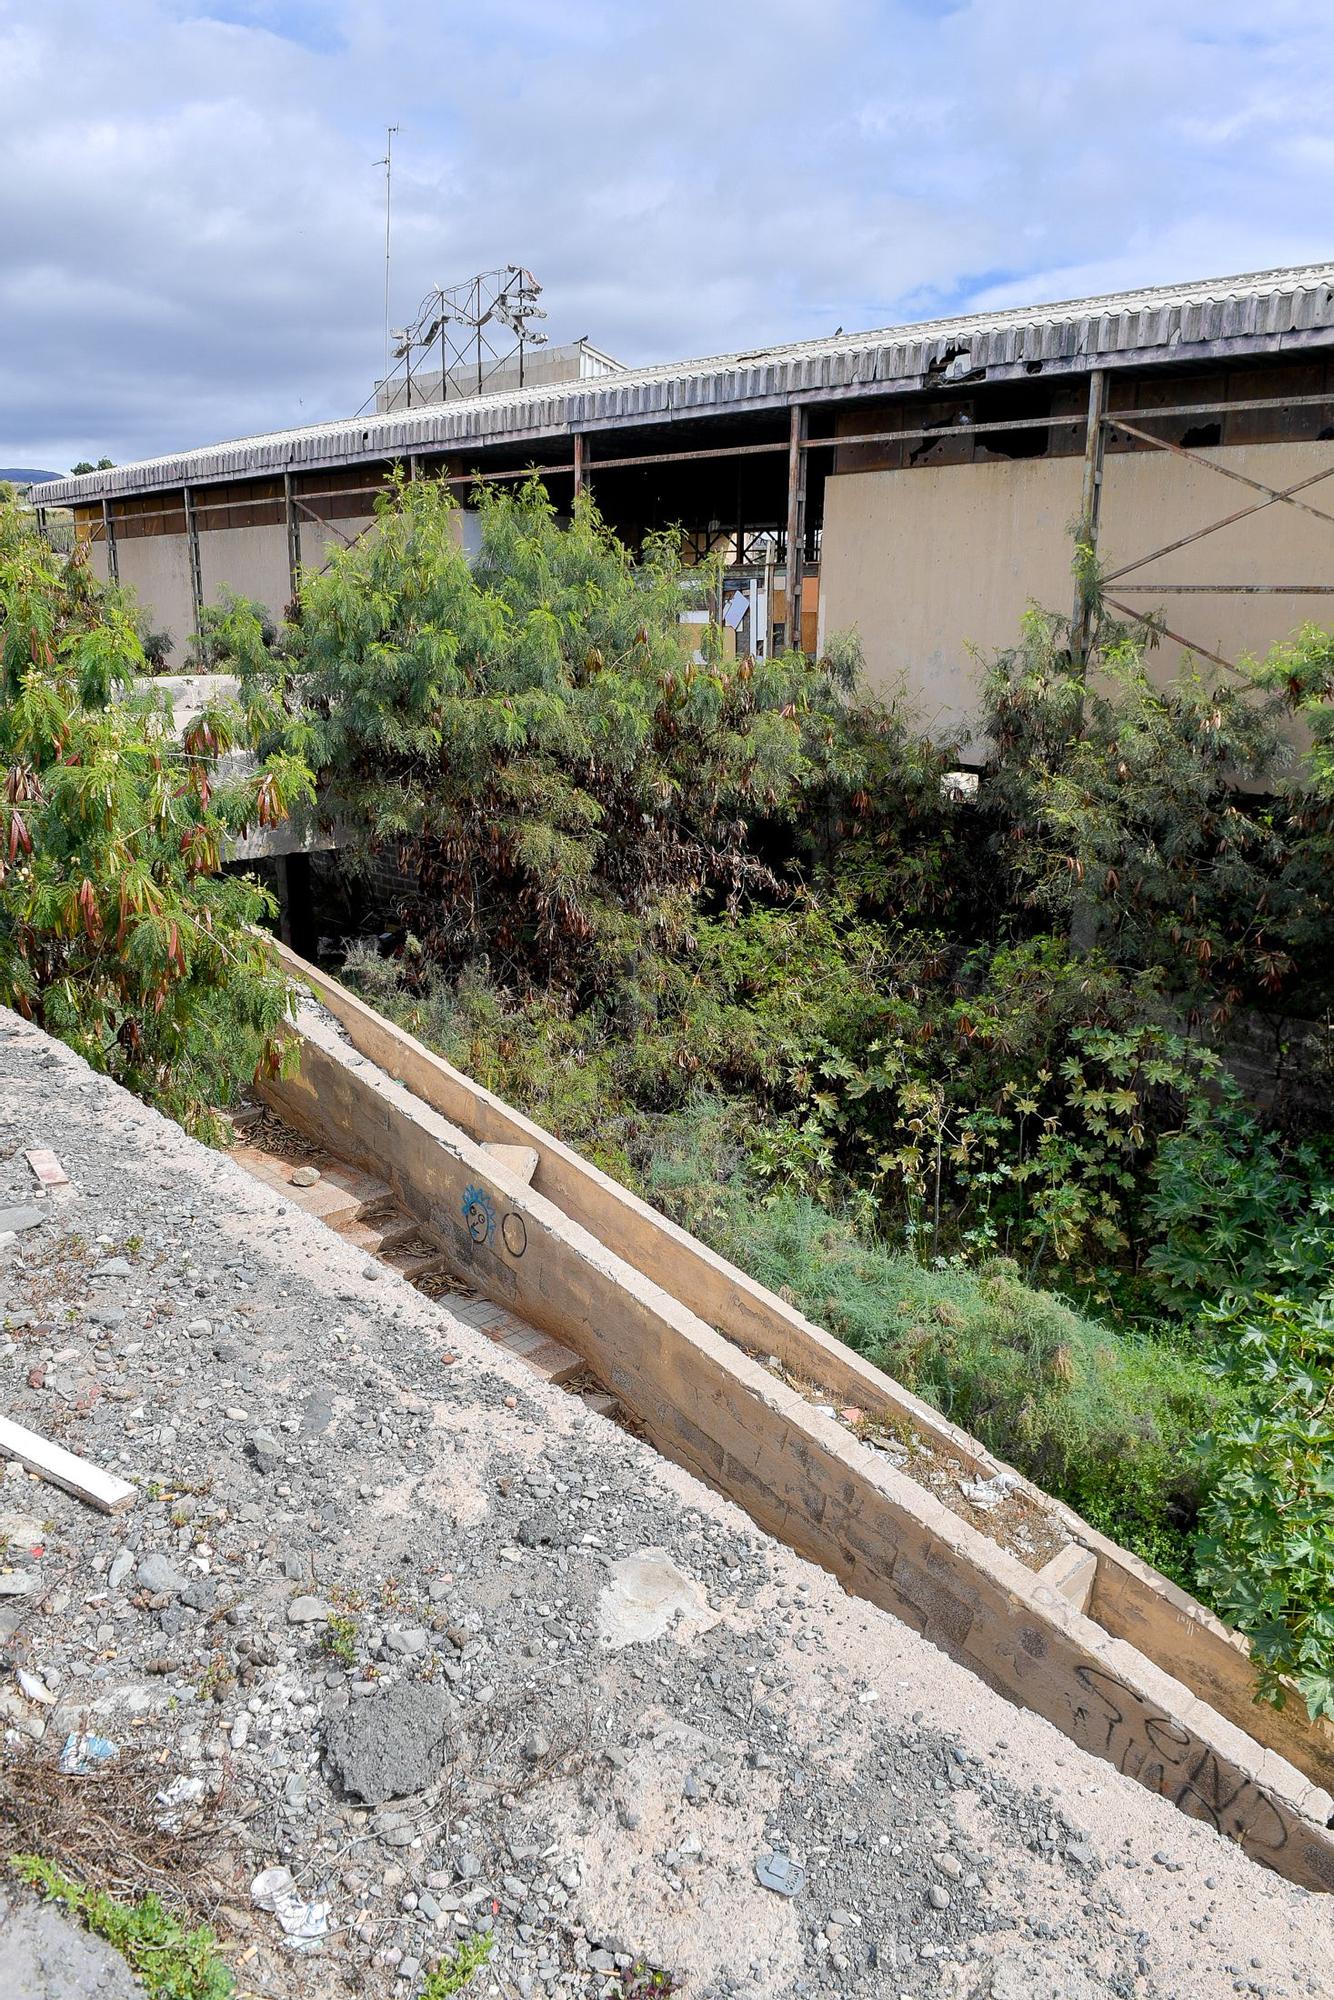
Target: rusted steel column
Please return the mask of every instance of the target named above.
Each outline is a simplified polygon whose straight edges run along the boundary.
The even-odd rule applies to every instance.
[[[116,542],[114,522],[108,501],[105,497],[101,502],[104,534],[107,550],[107,571],[109,581],[114,585],[119,583],[118,551]]]
[[[584,488],[584,433],[575,431],[572,435],[573,449],[573,493],[576,500],[581,496]]]
[[[807,429],[807,412],[804,406],[795,403],[791,408],[788,456],[788,497],[785,589],[786,607],[786,646],[791,649],[799,649],[801,641],[801,598],[807,467],[808,454],[803,450]]]
[[[1096,563],[1106,428],[1105,424],[1107,387],[1106,370],[1094,369],[1090,373],[1088,410],[1079,521],[1077,534],[1080,544],[1087,546]],[[1072,619],[1072,654],[1081,667],[1085,662],[1091,633],[1092,608],[1088,587],[1077,581]]]
[[[203,593],[198,531],[192,488],[187,484],[183,489],[188,564],[196,635],[202,623]],[[201,639],[200,651],[202,659],[204,651]]]
[[[289,575],[289,601],[295,602],[299,594],[300,551],[300,528],[293,495],[292,475],[285,471],[283,476],[286,543]]]

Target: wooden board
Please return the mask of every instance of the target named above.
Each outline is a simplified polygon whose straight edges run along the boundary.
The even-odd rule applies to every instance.
[[[133,1506],[138,1492],[132,1484],[104,1471],[54,1443],[4,1417],[0,1417],[0,1455],[16,1459],[30,1471],[69,1492],[104,1513],[117,1513]]]

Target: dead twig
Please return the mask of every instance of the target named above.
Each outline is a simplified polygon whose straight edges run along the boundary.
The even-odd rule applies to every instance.
[[[149,1753],[127,1749],[101,1769],[80,1777],[62,1774],[50,1753],[37,1747],[8,1755],[0,1771],[0,1853],[37,1853],[76,1880],[123,1899],[154,1893],[163,1903],[201,1919],[210,1918],[228,1890],[214,1873],[222,1859],[224,1797],[202,1800],[185,1811],[168,1811],[155,1802],[164,1780],[164,1767]]]

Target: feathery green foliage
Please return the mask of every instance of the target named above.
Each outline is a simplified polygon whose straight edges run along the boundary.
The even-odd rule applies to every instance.
[[[251,707],[211,701],[177,738],[167,703],[136,686],[143,656],[125,601],[98,586],[82,560],[56,557],[16,509],[0,507],[0,1000],[64,1040],[93,1064],[198,1132],[213,1131],[213,1112],[259,1067],[277,1062],[276,1033],[288,1009],[288,988],[254,923],[268,913],[269,900],[254,882],[219,872],[232,840],[249,825],[275,825],[311,788],[300,756],[280,744],[250,772],[224,779],[219,759],[248,742],[271,697],[256,688]]]
[[[302,588],[300,622],[285,636],[314,729],[313,758],[325,785],[324,809],[348,828],[362,858],[387,850],[400,856],[414,886],[407,900],[413,927],[433,961],[459,968],[483,958],[499,978],[523,988],[606,989],[647,952],[678,943],[700,899],[777,887],[747,836],[747,818],[783,812],[806,770],[803,719],[831,695],[827,675],[798,655],[762,662],[724,662],[712,628],[681,628],[681,614],[703,581],[684,572],[669,537],[651,539],[635,563],[582,499],[565,529],[536,481],[515,495],[481,494],[481,551],[471,564],[462,551],[456,503],[438,482],[398,483],[380,503],[378,533],[340,553]],[[689,650],[703,632],[707,657],[697,663]]]

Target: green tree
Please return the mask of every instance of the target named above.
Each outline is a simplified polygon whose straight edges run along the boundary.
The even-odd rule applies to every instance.
[[[539,485],[479,495],[481,551],[471,564],[462,551],[456,506],[443,484],[399,481],[379,504],[379,532],[342,551],[301,589],[299,621],[281,637],[311,724],[324,811],[347,831],[354,860],[389,854],[403,862],[406,910],[430,960],[458,968],[484,958],[503,982],[577,992],[606,989],[665,949],[687,946],[690,923],[703,898],[733,903],[747,891],[778,886],[749,837],[752,820],[784,811],[809,766],[802,726],[813,707],[831,697],[829,677],[798,654],[766,662],[724,660],[716,631],[679,622],[705,581],[683,570],[670,538],[651,539],[637,563],[604,527],[586,498],[563,528]],[[263,635],[241,615],[211,641],[220,664],[253,654]]]
[[[1073,652],[1069,621],[1030,605],[1019,646],[999,655],[986,676],[983,724],[993,750],[985,787],[1011,895],[1038,923],[1058,921],[1084,944],[1095,938],[1122,966],[1157,972],[1170,996],[1218,1026],[1243,1005],[1271,1005],[1297,988],[1311,967],[1297,964],[1291,947],[1300,904],[1291,813],[1274,797],[1288,759],[1278,698],[1245,673],[1226,680],[1206,677],[1189,664],[1160,683],[1146,671],[1144,635],[1096,616],[1087,666]]]
[[[128,606],[93,579],[83,561],[57,558],[15,508],[0,508],[0,1000],[67,1042],[95,1065],[197,1131],[213,1130],[212,1111],[258,1068],[278,1061],[277,1032],[289,1006],[289,991],[268,944],[253,926],[270,912],[271,901],[253,880],[220,872],[234,838],[250,825],[274,825],[311,792],[309,772],[284,738],[248,772],[222,778],[218,760],[275,722],[271,698],[263,687],[247,686],[245,704],[211,703],[178,738],[162,698],[134,685],[145,664]]]

